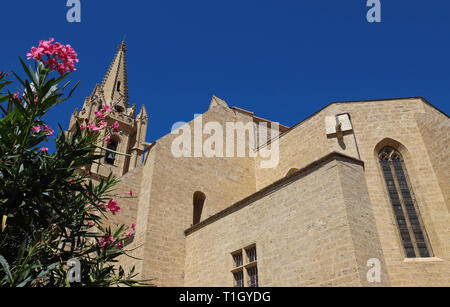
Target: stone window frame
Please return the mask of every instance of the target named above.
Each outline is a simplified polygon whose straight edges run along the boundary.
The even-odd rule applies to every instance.
[[[256,242],[243,248],[241,248],[231,253],[232,263],[233,267],[231,271],[233,279],[233,287],[260,287],[258,268],[258,254],[256,246]],[[256,283],[252,285],[251,284],[250,272],[253,272],[256,271]],[[250,261],[251,253],[248,252],[254,250],[255,259],[252,261]],[[242,278],[242,283],[238,284],[236,278],[238,276]]]
[[[378,152],[378,163],[380,167],[381,175],[388,200],[391,205],[392,214],[396,225],[398,238],[401,245],[403,254],[406,259],[429,258],[435,257],[431,244],[414,192],[404,159],[400,151],[392,146],[388,145],[382,147]],[[421,234],[426,249],[427,255],[423,255],[417,243],[417,233]],[[411,223],[411,218],[418,220],[418,231],[414,232],[414,228]],[[409,195],[412,205],[408,206],[405,201],[405,196]],[[387,173],[391,177],[394,185],[388,183]],[[383,169],[383,161],[388,161],[388,168]],[[399,175],[403,176],[403,185],[400,184]],[[400,225],[399,220],[403,220],[405,226]]]

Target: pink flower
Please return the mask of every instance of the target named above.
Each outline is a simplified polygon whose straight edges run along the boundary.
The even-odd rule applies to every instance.
[[[83,125],[81,125],[80,128],[81,131],[84,131],[85,130],[85,126]]]
[[[93,224],[93,222],[92,221],[88,221],[87,226],[92,226]]]
[[[22,97],[21,99],[20,94],[21,93],[17,92],[13,94],[13,99],[17,100],[22,101]]]
[[[108,144],[110,144],[111,140],[111,138],[112,137],[108,136],[106,138],[105,137],[103,141],[107,143]]]
[[[105,235],[105,236],[100,238],[99,241],[99,246],[103,248],[104,248],[105,245],[109,243],[114,243],[115,241],[115,239],[111,236]]]
[[[99,246],[103,248],[106,244],[105,240],[103,239],[105,238],[100,238],[99,241]]]
[[[102,119],[106,118],[106,117],[105,113],[104,115],[102,111],[99,111],[95,113],[95,114],[98,119]]]
[[[135,227],[136,225],[137,224],[133,223],[132,222],[131,227],[135,232]]]
[[[39,149],[43,152],[48,152],[48,148],[46,147],[42,147]]]
[[[57,42],[53,44],[54,40],[55,39],[51,38],[47,41],[40,41],[39,46],[31,48],[31,52],[27,54],[28,60],[32,58],[37,61],[41,62],[50,69],[53,69],[57,71],[62,75],[67,72],[76,70],[74,64],[75,63],[79,62],[77,55],[73,48],[69,45],[63,45]],[[46,61],[44,58],[45,55]]]
[[[131,188],[128,194],[130,195],[131,198],[133,196],[133,192]]]
[[[102,127],[106,127],[107,125],[107,123],[106,122],[102,120],[100,123],[101,128]]]
[[[112,199],[108,202],[108,203],[106,207],[110,210],[113,215],[114,215],[118,212],[120,212],[120,208],[117,204],[117,202]]]
[[[113,128],[114,132],[119,132],[119,124],[117,121],[110,127]]]
[[[88,127],[89,129],[93,131],[97,131],[101,129],[101,128],[96,126],[95,124],[90,124],[89,122]]]
[[[52,136],[54,132],[55,131],[48,126],[47,125],[43,125],[43,130],[47,136]]]
[[[103,112],[111,112],[112,110],[108,105],[104,105],[103,108]]]
[[[120,240],[117,244],[118,248],[122,249],[123,248],[123,244]]]
[[[39,133],[41,130],[41,126],[33,126],[32,129],[33,133]]]
[[[126,233],[126,237],[129,239],[130,239],[135,235],[130,231]]]

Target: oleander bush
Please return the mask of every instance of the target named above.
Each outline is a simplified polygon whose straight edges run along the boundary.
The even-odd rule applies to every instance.
[[[78,62],[77,55],[71,45],[63,45],[51,39],[40,42],[37,48],[33,47],[27,55],[30,65],[20,58],[23,75],[0,73],[0,216],[1,220],[0,241],[0,286],[8,287],[112,286],[121,284],[131,286],[146,284],[135,280],[134,267],[129,273],[117,264],[117,257],[127,254],[122,245],[134,235],[134,224],[113,229],[104,226],[106,210],[116,214],[121,210],[118,204],[110,195],[117,180],[110,176],[95,185],[82,167],[98,162],[101,157],[96,152],[98,140],[103,134],[109,135],[118,129],[118,123],[108,126],[103,120],[110,110],[106,105],[97,115],[97,121],[78,124],[74,133],[65,133],[60,125],[58,134],[42,120],[51,108],[69,100],[78,83],[71,87],[71,82],[66,81]],[[71,267],[72,259],[80,262],[80,279],[74,281],[66,278],[75,272]],[[50,139],[55,141],[55,150],[52,154],[45,145]],[[10,92],[8,88],[18,88],[22,90]]]

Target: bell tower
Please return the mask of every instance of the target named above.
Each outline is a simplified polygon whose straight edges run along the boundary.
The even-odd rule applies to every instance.
[[[95,122],[95,113],[99,111],[105,105],[109,106],[112,110],[104,120],[109,126],[117,121],[119,124],[119,131],[113,134],[109,143],[104,140],[104,135],[99,138],[99,146],[113,150],[122,154],[114,154],[105,150],[98,149],[98,154],[104,155],[99,164],[94,164],[86,168],[91,172],[93,178],[99,178],[108,176],[111,172],[116,177],[120,177],[142,164],[148,120],[148,114],[143,104],[138,115],[136,117],[136,105],[129,106],[128,85],[126,59],[126,55],[127,49],[124,41],[119,46],[116,54],[101,84],[97,84],[90,96],[86,98],[81,111],[75,110],[71,118],[69,128],[69,132],[73,131],[77,121],[80,125],[84,124],[86,119],[90,122]]]

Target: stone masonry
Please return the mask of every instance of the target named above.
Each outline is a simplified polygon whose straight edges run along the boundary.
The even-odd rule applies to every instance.
[[[71,121],[72,130],[76,120],[83,121],[101,102],[115,107],[110,120],[118,120],[121,124],[119,151],[129,155],[117,159],[115,164],[89,168],[95,179],[112,173],[121,180],[116,190],[121,208],[121,214],[110,217],[108,223],[120,225],[137,222],[136,237],[126,248],[135,249],[131,254],[141,260],[123,257],[120,262],[127,268],[135,265],[140,279],[152,279],[157,286],[234,286],[234,271],[233,252],[256,246],[257,262],[243,265],[245,270],[257,264],[259,286],[450,286],[450,122],[448,116],[420,97],[367,101],[334,102],[292,127],[280,126],[280,136],[269,137],[266,142],[259,143],[254,153],[279,145],[279,162],[274,168],[261,168],[261,155],[251,156],[248,148],[244,157],[175,157],[172,152],[173,143],[183,129],[194,129],[200,119],[204,127],[208,123],[242,123],[251,126],[263,122],[273,128],[276,123],[255,116],[253,112],[230,106],[223,100],[214,96],[207,111],[178,130],[151,143],[145,143],[148,115],[145,108],[135,117],[135,106],[129,108],[128,101],[125,54],[126,46],[122,44],[104,81],[86,101],[81,112],[75,111]],[[378,155],[386,145],[400,153],[408,176],[408,185],[431,247],[431,257],[406,257],[393,209],[381,168]],[[381,282],[370,282],[367,277],[369,258],[380,262]],[[201,212],[194,210],[194,194],[205,196]],[[195,136],[191,135],[191,146],[194,153]],[[205,143],[208,134],[199,140]],[[234,145],[224,142],[223,148]],[[131,188],[134,196],[126,195]]]

